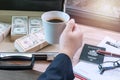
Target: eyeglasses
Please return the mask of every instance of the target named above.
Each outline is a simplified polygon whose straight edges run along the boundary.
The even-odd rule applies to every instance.
[[[101,65],[100,63],[98,67],[100,71],[100,74],[103,74],[104,72],[105,71],[114,69],[120,67],[120,59],[116,61],[109,61],[103,62]]]

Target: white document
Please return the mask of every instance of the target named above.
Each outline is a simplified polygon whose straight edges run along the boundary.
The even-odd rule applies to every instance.
[[[83,78],[87,78],[87,80],[120,80],[120,68],[117,68],[113,70],[110,70],[106,71],[101,75],[98,68],[98,65],[90,63],[84,62],[85,61],[80,61],[73,69],[74,73],[79,75],[80,76],[85,77]]]
[[[120,54],[120,41],[117,41],[109,37],[105,37],[98,45],[98,46],[106,48],[106,52],[107,51],[117,54]]]
[[[81,61],[74,67],[73,68],[74,73],[79,75],[80,76],[87,78],[89,80],[120,80],[120,68],[118,68],[110,70],[105,71],[102,75],[100,74],[99,69],[97,64],[90,63],[82,61]],[[105,37],[98,45],[98,46],[106,48],[106,52],[107,51],[117,54],[120,54],[120,42],[113,39],[109,37]],[[104,62],[107,61],[115,61],[120,59],[120,58],[111,57],[109,56],[105,56],[104,58]]]

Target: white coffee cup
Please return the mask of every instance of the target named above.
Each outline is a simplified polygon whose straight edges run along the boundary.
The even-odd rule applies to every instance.
[[[68,22],[70,18],[70,17],[67,13],[60,11],[49,11],[44,13],[43,13],[41,17],[42,18],[42,22],[45,34],[45,38],[48,43],[51,44],[59,44],[59,38],[64,29],[66,25],[66,22]],[[60,22],[58,21],[61,20]]]

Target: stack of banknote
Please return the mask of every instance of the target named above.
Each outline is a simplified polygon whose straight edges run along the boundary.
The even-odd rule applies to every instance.
[[[0,42],[5,39],[8,34],[9,34],[11,26],[10,24],[0,22]]]
[[[12,16],[12,22],[11,35],[11,40],[13,41],[19,38],[28,34],[30,34],[40,31],[42,28],[41,21],[40,17],[35,17],[21,16]]]
[[[26,16],[12,16],[12,21],[11,34],[11,39],[12,41],[27,34],[28,34],[28,17]]]
[[[39,17],[29,17],[29,34],[37,32],[41,30],[42,28],[41,18]]]
[[[36,33],[30,34],[27,35],[15,40],[14,45],[16,49],[20,52],[34,52],[39,50],[44,47],[48,45],[48,44],[45,40],[43,30],[37,32]]]

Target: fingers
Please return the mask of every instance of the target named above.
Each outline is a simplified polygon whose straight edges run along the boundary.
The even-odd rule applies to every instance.
[[[74,31],[81,31],[80,27],[76,24],[75,23]]]
[[[74,28],[75,24],[75,20],[73,19],[72,19],[69,21],[68,22],[66,26],[65,30],[70,31],[72,31]]]

